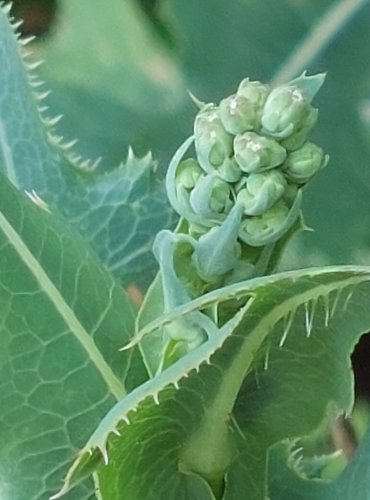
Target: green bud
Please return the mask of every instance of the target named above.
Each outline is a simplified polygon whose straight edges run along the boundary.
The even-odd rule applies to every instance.
[[[241,226],[241,231],[251,236],[255,239],[263,239],[270,234],[276,231],[276,229],[282,226],[289,212],[288,206],[282,201],[280,201],[267,211],[261,215],[244,219]]]
[[[189,190],[193,188],[197,182],[199,178],[203,175],[203,171],[196,160],[192,158],[190,158],[181,162],[178,166],[176,170],[176,184],[177,186],[181,185],[185,187],[185,188]]]
[[[257,113],[261,113],[269,92],[270,90],[269,86],[258,81],[250,81],[249,78],[245,78],[240,84],[237,91],[237,94],[246,98],[253,104]]]
[[[218,108],[211,104],[204,107],[198,114],[195,120],[194,128],[195,140],[195,148],[200,166],[207,172],[211,173],[216,168],[222,165],[226,159],[231,157],[233,153],[233,138],[225,129],[221,121]]]
[[[259,172],[273,168],[282,164],[286,157],[286,150],[273,139],[267,138],[259,135],[253,132],[248,132],[235,137],[234,144],[235,158],[242,170],[248,173]]]
[[[295,132],[307,118],[311,112],[312,107],[304,98],[303,94],[299,88],[286,86],[284,87],[279,87],[272,91],[267,100],[261,119],[264,132],[276,138],[286,138]]]
[[[257,126],[258,122],[256,110],[254,105],[250,100],[243,96],[236,94],[222,100],[219,107],[220,113],[220,117],[225,128],[229,132],[235,135],[254,129]]]
[[[190,205],[196,214],[206,217],[210,217],[217,214],[227,213],[232,206],[231,193],[231,189],[228,183],[213,175],[208,175],[200,179],[190,194]]]
[[[239,166],[234,157],[232,158],[227,158],[217,169],[217,175],[225,181],[233,183],[239,181],[242,175],[242,172]]]
[[[238,88],[237,93],[225,99],[220,102],[220,116],[225,129],[229,132],[235,135],[252,130],[259,129],[261,124],[261,116],[264,104],[269,92],[269,87],[258,82],[254,82],[246,78],[241,83]]]
[[[310,113],[308,115],[305,120],[303,120],[301,124],[292,135],[281,141],[280,144],[288,151],[293,151],[299,148],[303,145],[306,140],[309,133],[316,123],[318,116],[318,110],[311,107]]]
[[[319,170],[326,166],[329,159],[328,155],[325,155],[322,149],[312,143],[306,143],[299,149],[290,153],[287,158],[283,166],[284,173],[288,181],[300,184],[304,184],[310,180]]]
[[[287,186],[287,182],[282,173],[276,170],[272,170],[267,172],[261,173],[251,174],[245,182],[246,186],[237,193],[237,201],[243,204],[245,214],[250,216],[257,215],[261,215],[274,205],[283,195]]]
[[[267,99],[264,107],[261,120],[264,132],[274,137],[282,139],[286,138],[304,127],[304,123],[311,120],[309,119],[313,109],[310,103],[320,88],[326,76],[321,74],[307,77],[304,72],[301,76],[284,85],[279,86],[272,90]]]

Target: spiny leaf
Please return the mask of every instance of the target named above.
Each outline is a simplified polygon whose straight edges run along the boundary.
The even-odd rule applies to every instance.
[[[209,483],[216,498],[221,498],[226,474],[225,499],[236,500],[248,494],[248,498],[263,498],[265,485],[264,469],[268,448],[277,441],[311,431],[322,419],[327,405],[332,399],[339,408],[350,409],[351,391],[347,373],[343,378],[341,391],[332,391],[333,373],[344,364],[358,335],[370,324],[370,312],[363,306],[370,296],[370,268],[354,268],[299,271],[252,280],[212,292],[183,306],[151,323],[146,329],[147,334],[185,314],[217,304],[223,323],[219,333],[123,399],[110,411],[82,451],[68,476],[64,491],[88,470],[101,453],[108,465],[99,468],[99,484],[102,494],[114,499],[124,492],[126,498],[132,500],[141,499],[144,491],[147,498],[161,498],[165,491],[172,491],[174,497],[193,499],[194,492],[182,497],[181,489],[185,471],[191,471]],[[296,385],[302,383],[298,365],[303,363],[302,356],[305,362],[301,377],[307,377],[307,369],[311,368],[320,378],[325,377],[329,382],[315,402],[311,401],[310,391],[302,391],[302,402],[296,395]],[[279,373],[282,389],[278,390],[275,364],[279,365],[281,356],[285,357],[285,364],[295,390],[288,383],[288,377]],[[326,343],[331,349],[319,373],[313,368]],[[270,414],[277,405],[284,409],[274,423]],[[269,406],[266,418],[259,418],[263,402]],[[263,371],[267,351],[271,360]],[[254,386],[257,379],[262,388],[260,394]],[[286,321],[290,324],[290,332],[285,335]],[[282,334],[286,337],[284,345],[279,347]],[[235,304],[242,306],[234,317]],[[303,401],[313,409],[308,412],[303,405]],[[251,397],[250,410],[244,405]],[[336,301],[338,310],[333,316]]]
[[[350,499],[363,500],[369,500],[370,484],[369,470],[370,450],[370,431],[367,432],[359,446],[355,456],[350,462],[342,474],[335,480],[330,482],[322,480],[311,480],[306,477],[303,477],[293,468],[288,467],[287,463],[292,463],[292,459],[289,447],[285,444],[276,445],[270,452],[269,467],[269,497],[273,500],[284,500],[288,498],[293,498],[299,500],[346,500]]]
[[[134,326],[134,315],[130,302],[120,287],[90,252],[85,243],[57,216],[49,213],[14,188],[1,173],[0,182],[0,301],[2,310],[0,332],[1,355],[0,368],[0,430],[1,496],[5,498],[45,499],[56,488],[71,458],[110,407],[128,390],[142,381],[145,376],[142,367],[136,360],[135,379],[129,369],[133,353],[118,353],[123,339],[131,337]],[[81,490],[81,498],[85,498],[85,493]]]
[[[191,118],[192,111],[183,82],[176,54],[168,49],[152,27],[135,0],[111,0],[109,10],[98,0],[81,0],[77,3],[66,1],[59,2],[59,16],[52,33],[40,48],[47,63],[40,70],[53,90],[50,101],[54,107],[67,114],[60,128],[65,131],[72,130],[81,138],[81,150],[90,155],[103,155],[107,165],[117,163],[130,143],[140,153],[146,152],[149,144],[157,159],[168,161],[172,147],[188,133],[187,123]],[[184,113],[188,120],[178,119]]]
[[[57,120],[50,120],[39,115],[40,100],[45,98],[46,93],[31,89],[30,85],[37,85],[37,80],[25,68],[21,56],[22,48],[16,38],[4,12],[0,8],[0,65],[3,69],[0,74],[0,149],[1,167],[14,185],[30,192],[34,191],[51,207],[56,206],[60,211],[86,238],[102,259],[126,284],[132,281],[148,282],[155,267],[150,248],[154,236],[159,229],[173,222],[172,213],[167,203],[162,184],[155,171],[155,165],[150,155],[138,160],[130,150],[126,163],[105,175],[94,169],[94,162],[82,159],[70,151],[62,138],[57,137],[54,127]]]

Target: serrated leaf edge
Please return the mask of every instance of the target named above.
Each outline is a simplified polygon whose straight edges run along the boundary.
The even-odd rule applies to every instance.
[[[94,172],[101,160],[101,158],[94,159],[84,158],[76,152],[71,151],[78,141],[77,139],[67,140],[56,133],[55,128],[64,115],[51,116],[47,114],[49,107],[43,103],[50,94],[51,90],[41,90],[47,84],[37,75],[36,70],[45,62],[41,60],[33,60],[33,54],[25,49],[35,38],[33,35],[22,39],[18,29],[24,22],[16,20],[11,14],[12,2],[9,3],[0,3],[0,8],[8,19],[20,57],[23,61],[26,72],[28,82],[31,89],[31,94],[35,100],[41,123],[45,128],[46,136],[50,146],[57,150],[60,155],[65,157],[68,163],[77,170],[83,172]],[[14,179],[9,176],[15,185]]]
[[[157,321],[150,323],[148,331],[152,331],[186,314],[227,300],[247,298],[247,304],[219,330],[219,334],[210,338],[199,347],[155,377],[134,390],[115,405],[102,421],[83,449],[79,453],[67,475],[63,488],[50,499],[54,500],[63,496],[70,488],[74,473],[78,468],[82,460],[88,455],[92,455],[94,450],[99,450],[105,464],[109,461],[107,446],[107,441],[111,433],[121,435],[120,425],[130,425],[130,412],[138,411],[140,404],[149,398],[159,405],[161,391],[171,385],[179,389],[181,381],[189,376],[191,371],[199,372],[201,364],[211,364],[211,358],[222,346],[242,320],[255,299],[259,290],[270,284],[287,278],[293,281],[303,277],[308,278],[343,271],[344,276],[334,281],[324,284],[319,283],[308,290],[292,297],[274,307],[266,317],[262,318],[248,335],[244,343],[250,346],[261,345],[272,329],[279,321],[296,314],[298,308],[313,300],[316,306],[319,302],[319,298],[335,293],[333,308],[329,313],[331,316],[342,290],[349,288],[349,295],[352,296],[353,288],[360,283],[370,280],[370,268],[357,266],[332,266],[328,268],[320,268],[288,272],[238,283],[209,293],[182,306],[163,316]],[[326,310],[330,301],[326,299],[323,303]],[[347,276],[348,272],[354,275]]]

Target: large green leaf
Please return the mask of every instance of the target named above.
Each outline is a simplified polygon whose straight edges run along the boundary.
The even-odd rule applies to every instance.
[[[27,73],[21,55],[21,49],[4,12],[0,9],[0,103],[0,149],[1,167],[13,184],[22,189],[34,190],[52,206],[57,206],[63,215],[72,222],[91,244],[105,263],[126,283],[133,281],[147,283],[154,271],[154,261],[150,250],[153,237],[160,228],[171,223],[172,218],[161,181],[155,171],[155,166],[150,155],[138,160],[131,151],[125,163],[108,173],[90,170],[88,165],[57,144],[58,140],[46,119],[40,117],[39,109],[41,105],[36,91],[38,83],[37,78]],[[36,87],[31,91],[30,83]]]
[[[103,496],[112,500],[124,495],[129,500],[147,498],[198,499],[192,478],[190,485],[188,473],[197,474],[197,488],[203,483],[202,494],[211,500],[212,494],[205,488],[208,481],[215,497],[236,500],[241,498],[262,499],[266,494],[266,463],[269,447],[283,439],[293,439],[313,431],[322,420],[329,405],[349,411],[352,404],[352,377],[349,360],[355,342],[370,325],[369,301],[370,297],[370,269],[354,267],[299,271],[252,280],[212,292],[152,322],[142,332],[147,334],[164,324],[192,311],[217,305],[223,325],[215,336],[121,400],[107,415],[81,452],[68,477],[66,488],[85,475],[103,456],[108,464],[99,468],[99,486]]]
[[[290,453],[288,447],[281,444],[277,445],[272,451],[269,463],[270,481],[269,487],[271,500],[285,500],[290,497],[299,500],[369,500],[370,496],[370,480],[369,473],[370,451],[370,431],[368,431],[360,444],[355,456],[348,465],[341,475],[335,480],[331,482],[323,480],[311,480],[300,473],[298,468],[296,467],[297,457],[293,458]],[[287,462],[289,462],[292,468],[287,467]]]
[[[134,314],[130,302],[120,287],[89,250],[82,240],[74,234],[58,216],[48,213],[40,200],[34,198],[36,204],[15,189],[1,173],[0,184],[0,295],[1,310],[0,343],[0,495],[3,500],[45,499],[56,489],[65,473],[67,465],[106,412],[125,392],[141,382],[145,374],[135,355],[135,374],[129,371],[132,355],[119,352],[119,348],[133,333]],[[81,488],[72,498],[85,499],[90,492]]]

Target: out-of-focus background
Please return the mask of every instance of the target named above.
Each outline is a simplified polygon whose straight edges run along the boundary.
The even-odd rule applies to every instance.
[[[370,264],[370,2],[362,0],[160,0],[14,0],[12,14],[24,19],[23,34],[38,36],[31,49],[46,62],[38,71],[52,93],[48,99],[48,105],[55,115],[63,113],[64,117],[58,126],[58,133],[69,139],[79,138],[77,152],[83,156],[94,158],[102,156],[101,170],[111,170],[125,158],[130,144],[137,155],[144,155],[150,148],[160,174],[165,172],[169,159],[183,139],[190,135],[196,109],[188,94],[188,90],[203,101],[218,101],[235,90],[240,80],[246,76],[263,81],[281,81],[295,77],[305,69],[310,73],[328,71],[326,82],[315,101],[320,110],[320,119],[311,137],[331,156],[330,164],[310,185],[305,195],[304,212],[307,224],[316,230],[296,237],[282,265],[284,269],[327,264]],[[354,355],[358,393],[370,396],[370,343],[365,335]]]

